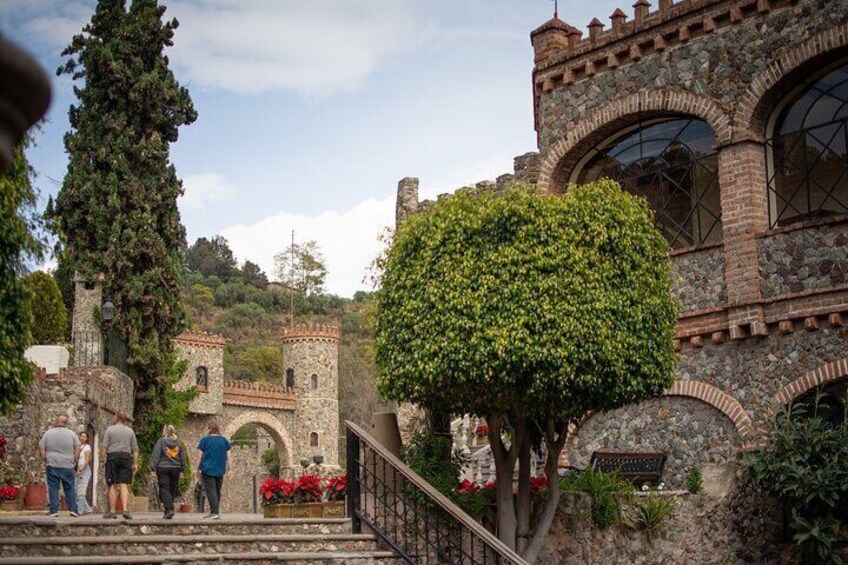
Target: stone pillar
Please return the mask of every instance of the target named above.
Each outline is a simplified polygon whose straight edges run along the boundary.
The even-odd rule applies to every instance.
[[[396,209],[396,219],[395,228],[399,227],[404,220],[417,212],[418,206],[419,179],[415,177],[405,177],[399,181],[397,190]]]
[[[722,223],[725,258],[725,275],[727,288],[729,328],[731,338],[740,339],[750,335],[763,335],[767,333],[762,306],[759,302],[762,297],[758,260],[758,236],[768,229],[768,200],[766,186],[766,173],[763,144],[752,141],[743,141],[720,148],[719,154],[719,180],[721,192]]]
[[[282,330],[283,353],[285,369],[294,371],[295,389],[298,396],[294,430],[291,437],[292,444],[291,463],[296,466],[301,459],[310,459],[315,455],[323,455],[325,465],[338,465],[339,456],[338,357],[339,328],[330,326],[318,325],[299,325]],[[310,445],[312,433],[318,433],[318,447]]]
[[[537,184],[540,172],[540,157],[538,152],[529,152],[514,158],[514,180],[530,184]]]
[[[103,345],[102,332],[97,321],[102,301],[102,289],[100,283],[89,281],[77,273],[74,277],[75,292],[74,305],[72,316],[72,341],[74,345],[74,366],[98,366],[103,365]]]

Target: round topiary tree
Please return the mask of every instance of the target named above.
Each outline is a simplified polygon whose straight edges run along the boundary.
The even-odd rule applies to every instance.
[[[436,203],[429,211],[410,218],[399,228],[383,260],[382,286],[377,298],[375,342],[379,389],[389,399],[415,403],[434,411],[477,414],[488,419],[490,444],[496,465],[499,537],[530,560],[535,560],[556,510],[560,489],[551,488],[531,539],[529,512],[530,453],[532,445],[543,442],[547,453],[545,472],[552,485],[558,484],[557,463],[567,436],[568,425],[589,411],[610,410],[660,393],[672,384],[675,361],[673,338],[678,307],[671,294],[667,242],[654,227],[647,202],[624,192],[611,180],[570,188],[564,196],[538,195],[530,187],[516,187],[502,192],[460,193]],[[517,460],[520,467],[517,504],[513,497],[513,470]],[[508,448],[502,438],[505,432],[512,438]]]
[[[64,341],[68,316],[59,287],[52,276],[39,270],[27,276],[25,281],[30,293],[28,304],[33,320],[31,331],[33,342],[37,344],[55,344]]]

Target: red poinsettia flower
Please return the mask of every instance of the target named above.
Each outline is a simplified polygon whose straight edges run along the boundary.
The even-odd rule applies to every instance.
[[[0,488],[0,500],[4,500],[9,501],[16,499],[20,493],[20,489],[13,485],[5,485]]]
[[[456,489],[457,493],[462,494],[472,494],[480,490],[480,487],[475,483],[467,479],[463,479],[460,484],[460,486]]]
[[[347,483],[347,479],[346,475],[340,475],[342,476],[332,477],[327,481],[325,493],[328,501],[337,501],[344,500],[346,493]]]
[[[485,437],[488,435],[489,427],[489,426],[485,424],[481,424],[476,427],[475,432],[475,436],[479,438]]]
[[[530,489],[533,491],[538,491],[548,487],[550,483],[548,478],[545,476],[534,476],[530,478]]]

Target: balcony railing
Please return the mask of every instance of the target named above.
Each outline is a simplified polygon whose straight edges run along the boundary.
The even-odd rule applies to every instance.
[[[128,374],[128,366],[127,362],[128,352],[126,345],[115,332],[84,331],[76,331],[73,336],[73,365],[78,366],[101,366],[105,365],[114,367],[125,374]]]
[[[346,424],[348,494],[347,501],[347,512],[352,521],[354,533],[360,533],[363,523],[409,564],[444,565],[527,565],[523,559],[439,492],[361,428],[348,420]]]

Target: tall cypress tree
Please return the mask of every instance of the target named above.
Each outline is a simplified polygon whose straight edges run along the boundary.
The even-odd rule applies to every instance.
[[[177,140],[179,126],[193,123],[197,116],[188,91],[176,81],[163,50],[171,44],[178,21],[163,22],[164,7],[155,0],[133,0],[127,10],[125,0],[100,0],[91,21],[62,53],[69,58],[57,72],[70,74],[77,83],[74,90],[79,102],[69,108],[71,131],[64,137],[70,163],[56,202],[58,224],[73,269],[92,279],[102,277],[104,288],[118,309],[111,326],[127,342],[129,371],[136,383],[135,425],[143,437],[156,434],[156,427],[169,417],[170,383],[178,377],[172,340],[182,329],[183,317],[179,296],[182,272],[181,251],[185,245],[185,234],[176,204],[183,187],[169,158],[169,144]]]

